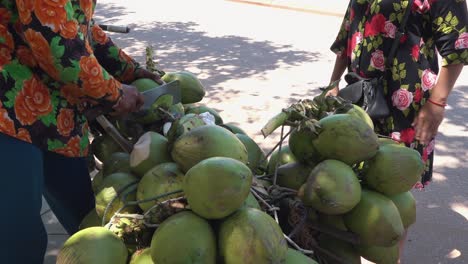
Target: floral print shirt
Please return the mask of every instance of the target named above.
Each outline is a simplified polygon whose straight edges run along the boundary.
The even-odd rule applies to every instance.
[[[419,185],[426,183],[431,179],[433,159],[434,141],[426,146],[420,145],[415,139],[415,131],[411,125],[418,111],[429,97],[432,89],[435,85],[439,69],[437,53],[441,56],[442,66],[453,64],[468,64],[468,14],[466,0],[414,0],[410,10],[410,15],[406,24],[405,33],[399,40],[399,46],[394,59],[390,64],[389,69],[385,70],[386,60],[409,2],[408,0],[350,0],[348,8],[335,41],[330,48],[340,56],[346,56],[348,63],[348,71],[353,71],[364,77],[376,77],[384,74],[385,78],[384,86],[388,104],[391,108],[391,116],[375,124],[377,132],[389,136],[419,151],[426,166],[426,170]]]
[[[38,146],[42,149],[55,152],[70,157],[81,157],[86,155],[89,143],[87,121],[82,112],[89,106],[99,105],[108,109],[114,105],[121,96],[121,82],[131,82],[134,78],[134,72],[140,66],[114,44],[99,26],[93,24],[92,18],[96,2],[91,0],[0,0],[0,132]]]

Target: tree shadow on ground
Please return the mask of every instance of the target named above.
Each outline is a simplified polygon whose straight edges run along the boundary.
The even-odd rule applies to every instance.
[[[301,64],[305,61],[317,61],[320,54],[297,50],[289,45],[281,45],[268,41],[255,41],[251,39],[239,36],[232,36],[212,37],[201,31],[194,29],[199,25],[193,22],[169,22],[163,23],[156,22],[138,25],[133,24],[129,25],[132,30],[127,34],[111,34],[112,39],[121,47],[125,47],[126,51],[139,62],[145,62],[145,49],[148,45],[155,49],[155,59],[164,71],[174,71],[187,70],[196,74],[201,80],[207,90],[211,102],[219,102],[227,100],[232,96],[236,96],[241,91],[224,89],[221,84],[226,81],[251,77],[262,79],[266,72],[280,68],[286,68]],[[126,14],[124,9],[114,5],[102,4],[96,12],[96,20],[102,23],[118,23],[117,16]]]

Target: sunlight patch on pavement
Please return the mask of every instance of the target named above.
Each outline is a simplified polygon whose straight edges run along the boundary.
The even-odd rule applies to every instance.
[[[461,253],[458,249],[453,249],[450,253],[446,255],[446,258],[453,259],[459,258],[462,254]]]
[[[447,180],[447,177],[439,173],[437,173],[433,172],[433,181],[436,182],[443,182]]]
[[[440,168],[440,167],[447,168],[453,168],[455,169],[460,168],[465,166],[464,161],[462,164],[462,161],[457,157],[445,155],[437,155],[436,153],[437,157],[434,161],[434,165]]]
[[[439,129],[439,131],[443,131],[443,135],[448,137],[453,136],[461,137],[465,137],[467,132],[466,129],[466,125],[464,124],[456,125],[449,122],[451,121],[446,121],[442,123]]]
[[[431,209],[440,208],[440,205],[434,204],[429,204],[428,203],[427,208]]]
[[[468,220],[468,207],[466,205],[459,203],[454,203],[452,204],[451,205],[451,209],[456,212],[462,216],[466,218],[467,222]]]

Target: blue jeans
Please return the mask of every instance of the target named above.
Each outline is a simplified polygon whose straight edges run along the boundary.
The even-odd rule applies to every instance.
[[[85,158],[69,158],[50,152],[41,150],[35,146],[0,133],[0,175],[1,179],[0,194],[0,259],[2,263],[29,264],[42,264],[47,245],[47,234],[41,219],[42,194],[44,196],[53,212],[69,234],[75,233],[78,229],[80,222],[88,212],[94,208],[95,204],[93,192]]]

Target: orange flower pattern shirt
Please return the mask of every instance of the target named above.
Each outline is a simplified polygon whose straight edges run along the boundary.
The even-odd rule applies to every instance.
[[[89,142],[87,121],[83,113],[87,106],[98,105],[110,109],[117,101],[121,94],[121,83],[129,83],[135,79],[134,73],[140,66],[113,43],[98,25],[94,25],[92,18],[96,1],[90,0],[0,0],[0,133],[8,135],[36,145],[42,149],[55,152],[70,157],[82,157],[87,155]]]

